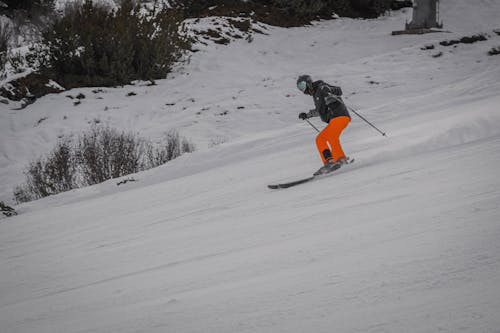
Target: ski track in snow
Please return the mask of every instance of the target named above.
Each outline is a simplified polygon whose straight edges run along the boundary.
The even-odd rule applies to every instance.
[[[0,332],[484,332],[500,332],[500,179],[497,175],[500,162],[500,57],[487,57],[486,52],[500,43],[500,36],[493,33],[500,9],[500,1],[441,1],[445,28],[453,32],[418,36],[390,36],[390,30],[401,29],[408,14],[399,12],[376,20],[341,20],[319,22],[310,27],[289,29],[269,28],[269,36],[255,36],[254,43],[235,42],[228,46],[210,46],[193,55],[191,62],[153,88],[139,85],[95,93],[83,88],[45,97],[19,112],[0,103],[0,199],[9,200],[13,186],[22,181],[22,169],[33,157],[50,150],[59,135],[79,132],[95,119],[156,139],[173,127],[195,142],[199,149],[155,169],[132,175],[137,181],[117,187],[119,179],[17,206],[20,216],[0,220]],[[342,136],[345,151],[357,160],[324,179],[279,191],[268,190],[266,185],[306,177],[319,166],[312,127],[297,120],[297,114],[312,107],[312,101],[295,90],[295,77],[305,72],[342,87],[348,103],[389,134],[383,138],[355,116]],[[439,41],[489,31],[489,41],[449,48],[437,45]],[[76,108],[67,96],[82,92],[87,96]],[[437,49],[423,51],[420,47],[433,43]],[[463,17],[473,7],[469,20]],[[132,90],[137,96],[125,97]]]

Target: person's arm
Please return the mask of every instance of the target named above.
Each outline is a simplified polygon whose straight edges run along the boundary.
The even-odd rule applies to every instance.
[[[311,109],[308,113],[303,112],[299,114],[299,119],[303,119],[301,120],[307,119],[313,117],[319,116],[319,112],[315,109]]]
[[[308,117],[308,118],[313,117],[319,116],[319,112],[315,109],[312,109],[307,113]]]
[[[337,96],[342,96],[343,93],[341,87],[333,86],[329,86],[333,89],[331,89],[333,94]]]
[[[325,105],[329,105],[338,101],[342,103],[342,99],[340,97],[342,94],[342,90],[340,87],[334,86],[329,86],[329,89],[325,89],[323,90],[324,96]]]

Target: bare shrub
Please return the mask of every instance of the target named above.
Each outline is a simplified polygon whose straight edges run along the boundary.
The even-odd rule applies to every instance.
[[[51,182],[51,189],[53,193],[57,193],[69,190],[75,187],[74,178],[76,169],[75,156],[72,148],[72,143],[70,139],[62,139],[56,146],[46,163],[45,170]]]
[[[190,153],[194,151],[195,151],[196,148],[194,144],[186,138],[182,138],[181,147],[181,152],[182,154],[186,153]]]
[[[17,186],[16,186],[13,191],[14,199],[17,203],[21,203],[28,202],[38,199],[36,198],[35,198],[29,187],[26,182],[22,184]]]
[[[168,160],[171,160],[181,155],[181,150],[180,139],[179,135],[177,131],[174,130],[166,134],[166,139],[165,143],[163,147],[166,154]]]
[[[169,161],[168,160],[166,153],[163,149],[159,149],[150,142],[148,142],[146,146],[146,157],[148,168],[152,168],[158,166],[159,166]]]
[[[120,132],[112,128],[106,127],[94,127],[88,132],[83,134],[80,138],[76,149],[78,162],[81,168],[82,175],[87,185],[93,185],[111,179],[134,173],[141,171],[144,152],[144,141],[132,133]]]
[[[163,164],[178,157],[184,153],[194,152],[195,146],[186,138],[180,136],[176,130],[173,130],[167,133],[166,133],[162,141],[156,146],[153,146],[150,142],[147,149],[147,161],[150,167],[155,167]]]
[[[26,181],[15,188],[14,193],[15,200],[20,203],[34,200],[76,188],[100,183],[110,179],[120,177],[161,165],[179,156],[183,153],[194,151],[194,145],[187,139],[180,136],[175,130],[166,134],[164,139],[160,144],[155,146],[148,140],[142,138],[131,132],[122,132],[109,127],[99,127],[94,125],[89,131],[85,132],[73,141],[66,138],[61,139],[46,158],[40,158],[30,163],[26,172]]]
[[[49,154],[47,158],[40,158],[30,163],[26,174],[26,183],[17,187],[13,193],[17,202],[26,202],[62,192],[77,187],[74,181],[76,167],[71,141],[63,138]]]

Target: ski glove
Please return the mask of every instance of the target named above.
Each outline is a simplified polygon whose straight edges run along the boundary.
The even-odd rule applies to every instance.
[[[303,112],[299,114],[299,119],[304,120],[308,118],[308,115],[304,112]]]

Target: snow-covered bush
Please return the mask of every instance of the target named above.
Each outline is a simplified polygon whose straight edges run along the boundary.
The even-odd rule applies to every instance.
[[[14,197],[18,203],[30,201],[76,188],[95,184],[158,166],[178,157],[184,153],[194,151],[194,145],[175,131],[168,132],[159,144],[155,145],[149,140],[142,138],[131,132],[119,131],[113,128],[94,126],[73,140],[66,138],[62,138],[48,155],[37,159],[30,163],[25,174],[26,182],[14,189]]]
[[[189,48],[189,44],[183,33],[182,24],[182,16],[178,10],[166,8],[148,10],[133,4],[133,0],[123,0],[120,7],[116,10],[90,0],[83,3],[76,3],[61,17],[55,20],[51,26],[43,33],[43,49],[40,56],[47,61],[41,66],[41,71],[47,74],[67,88],[79,86],[110,86],[127,84],[136,79],[149,80],[164,78],[175,63],[181,59],[183,52]]]
[[[28,43],[38,42],[41,36],[41,30],[47,26],[55,13],[55,0],[3,0],[4,6],[0,6],[0,14],[7,18],[11,24],[12,34],[11,43],[16,47],[26,46]]]
[[[12,32],[9,24],[1,22],[0,23],[0,73],[2,73],[8,60],[8,48],[9,42],[11,35]]]

